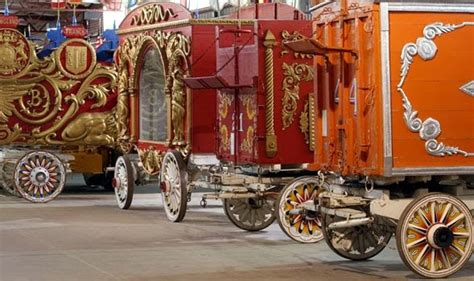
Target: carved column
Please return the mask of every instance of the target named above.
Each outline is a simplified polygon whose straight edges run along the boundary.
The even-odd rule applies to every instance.
[[[274,86],[273,81],[274,77],[273,72],[273,49],[276,44],[276,38],[270,30],[267,30],[263,43],[266,49],[265,52],[265,86],[266,98],[265,113],[266,135],[266,153],[267,157],[274,157],[277,152],[277,138],[275,134],[274,125]]]

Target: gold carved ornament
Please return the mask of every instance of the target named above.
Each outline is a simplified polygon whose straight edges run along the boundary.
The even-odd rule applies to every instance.
[[[113,138],[114,134],[103,136],[104,130],[99,133],[84,132],[73,140],[66,138],[62,140],[52,140],[56,136],[55,132],[67,125],[65,132],[71,127],[79,131],[80,126],[88,126],[87,122],[74,124],[71,120],[87,99],[100,99],[93,107],[100,107],[106,104],[108,90],[114,87],[115,75],[115,69],[98,66],[92,75],[83,81],[65,77],[59,68],[60,63],[55,54],[40,61],[33,52],[28,65],[26,75],[22,76],[15,75],[9,79],[0,79],[0,144],[8,144],[20,139],[32,144],[61,144],[72,143],[84,144],[83,140],[100,135],[107,138]],[[15,116],[24,123],[36,126],[31,132],[22,133],[23,129],[18,124],[14,124],[11,130],[6,124],[9,116]],[[63,98],[63,92],[69,91],[76,85],[82,82],[81,86],[76,94]],[[64,116],[60,117],[58,113],[65,110],[63,106],[63,100],[67,103],[71,103]],[[106,77],[112,81],[98,84],[93,81],[100,77]],[[91,144],[111,144],[113,141],[99,143],[92,141]],[[50,128],[42,131],[42,126],[52,124]],[[46,90],[46,84],[52,91]],[[88,119],[91,119],[93,114],[89,114]],[[108,122],[109,127],[115,122]],[[18,104],[19,110],[14,104]]]
[[[290,51],[285,47],[285,43],[292,42],[304,39],[305,38],[307,38],[301,34],[297,31],[295,31],[291,33],[287,30],[283,30],[281,33],[282,39],[283,37],[282,44],[282,49],[280,53],[280,56],[284,56],[284,55],[289,53]],[[314,55],[310,54],[304,54],[296,52],[292,52],[294,53],[294,58],[297,59],[299,58],[304,59],[310,59],[314,57]]]
[[[220,142],[220,147],[221,151],[229,151],[230,149],[230,138],[227,125],[223,123],[223,119],[227,118],[229,112],[229,108],[233,101],[233,96],[225,93],[219,92],[218,95],[219,104],[218,105],[218,110],[220,118],[219,136]]]
[[[257,115],[256,104],[252,101],[254,101],[252,95],[243,95],[242,97],[241,95],[242,102],[246,109],[246,115],[248,120],[253,124],[255,123],[256,113]],[[241,150],[250,154],[252,154],[254,147],[254,127],[253,125],[249,125],[246,132],[246,136],[241,145]]]
[[[283,130],[289,127],[293,123],[294,119],[294,115],[297,108],[297,101],[299,100],[300,88],[299,86],[301,81],[312,81],[314,76],[314,71],[312,66],[305,64],[301,64],[295,63],[291,64],[283,63],[282,67],[284,72],[284,77],[282,89],[284,91],[284,95],[282,99],[282,103],[283,107],[282,112]]]
[[[315,145],[315,138],[314,134],[315,118],[314,101],[314,97],[310,94],[307,101],[304,106],[304,110],[300,113],[300,119],[299,123],[301,132],[305,135],[305,141],[309,146],[310,151],[314,151]]]
[[[186,90],[182,80],[187,68],[187,58],[190,54],[191,46],[190,39],[179,32],[171,32],[157,31],[153,34],[148,34],[144,33],[126,38],[117,51],[119,60],[118,103],[117,107],[118,131],[118,139],[120,148],[125,152],[131,151],[134,136],[130,136],[129,119],[132,119],[131,124],[135,126],[135,115],[129,111],[129,96],[134,96],[137,88],[138,78],[137,65],[140,65],[139,59],[142,52],[146,46],[150,43],[157,46],[163,60],[163,64],[165,67],[166,80],[165,91],[166,95],[171,101],[171,123],[169,127],[172,127],[174,137],[172,141],[172,145],[181,146],[177,149],[184,152],[181,154],[189,154],[190,146],[185,146],[184,137],[184,127],[186,111]]]
[[[247,129],[247,131],[246,136],[241,145],[241,150],[250,154],[252,154],[254,147],[254,128],[251,124]]]
[[[156,175],[160,172],[162,163],[165,153],[150,146],[149,148],[145,149],[137,149],[139,157],[145,171],[150,175]]]
[[[276,39],[272,32],[268,30],[265,35],[265,38],[263,43],[265,47],[265,91],[266,99],[265,110],[266,146],[265,144],[267,157],[274,157],[278,151],[277,140],[274,127],[274,82],[273,84],[274,76],[274,72],[273,70],[274,66],[273,49],[276,45]]]
[[[107,103],[111,91],[116,85],[117,73],[115,68],[97,65],[92,72],[81,84],[77,92],[64,98],[65,101],[69,106],[65,113],[62,117],[58,117],[55,123],[47,129],[42,131],[39,127],[32,130],[32,135],[38,143],[53,144],[67,144],[108,145],[113,145],[117,135],[116,130],[115,109],[108,112],[82,113],[76,117],[76,115],[82,105],[84,105],[87,99],[95,101],[90,108],[93,109],[104,107]],[[64,127],[63,133],[61,134],[62,140],[53,140],[57,136],[56,131]],[[93,82],[101,77],[106,79],[107,82],[97,84]]]
[[[91,74],[97,64],[96,52],[93,46],[86,41],[82,39],[69,39],[62,44],[60,46],[54,53],[57,62],[57,66],[63,75],[71,79],[79,80],[85,78]],[[65,52],[65,64],[61,63],[61,55]],[[87,60],[87,54],[89,54],[91,62],[88,67]]]
[[[161,32],[157,32],[157,44],[165,51],[167,61],[166,66],[166,78],[165,93],[171,100],[171,121],[173,138],[170,144],[177,146],[182,146],[186,145],[184,131],[185,127],[186,109],[186,89],[183,80],[185,73],[188,69],[188,63],[187,59],[190,54],[191,43],[189,38],[180,33],[176,32],[167,33]]]
[[[137,15],[133,16],[131,22],[131,26],[139,26],[143,25],[154,24],[166,21],[177,16],[174,11],[170,8],[166,9],[162,6],[158,4],[154,4],[150,5],[147,5],[141,8],[140,9]]]

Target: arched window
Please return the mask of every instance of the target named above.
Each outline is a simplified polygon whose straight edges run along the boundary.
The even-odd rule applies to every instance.
[[[149,48],[146,52],[143,58],[143,64],[140,71],[139,90],[140,139],[159,142],[163,142],[167,140],[168,135],[168,108],[165,96],[165,76],[163,62],[159,50],[155,48]]]

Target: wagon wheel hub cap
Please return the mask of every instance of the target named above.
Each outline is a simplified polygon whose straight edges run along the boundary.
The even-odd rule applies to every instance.
[[[31,182],[37,186],[44,186],[49,180],[49,174],[48,170],[42,167],[37,167],[33,169],[30,174],[30,178]]]
[[[436,224],[431,227],[428,231],[428,236],[427,234],[428,242],[431,247],[438,249],[443,249],[447,248],[451,246],[454,240],[454,235],[453,231],[449,228],[442,224]]]

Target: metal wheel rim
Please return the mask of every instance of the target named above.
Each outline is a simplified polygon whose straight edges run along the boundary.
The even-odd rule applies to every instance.
[[[226,199],[224,203],[225,212],[229,219],[237,226],[242,229],[249,231],[259,231],[271,225],[275,219],[275,215],[274,200],[267,198],[251,199]],[[252,202],[249,200],[262,200],[259,202]],[[257,207],[257,204],[261,204],[261,207]]]
[[[309,218],[300,214],[294,215],[289,214],[289,211],[296,208],[303,203],[309,200],[317,200],[318,193],[318,184],[313,177],[297,179],[286,186],[279,197],[278,211],[279,217],[278,217],[280,226],[285,233],[294,240],[303,243],[315,243],[321,241],[324,237],[321,228],[321,218]]]
[[[114,170],[114,177],[119,179],[119,185],[114,189],[117,203],[119,208],[123,209],[128,208],[130,203],[127,204],[127,200],[130,201],[129,196],[129,191],[131,187],[130,185],[134,183],[129,181],[134,179],[130,178],[131,171],[129,171],[130,168],[126,161],[128,161],[122,156],[117,159]]]
[[[64,187],[66,174],[65,168],[60,159],[52,153],[40,151],[36,151],[28,153],[18,160],[14,173],[15,187],[22,197],[34,203],[45,203],[51,201],[60,194]]]
[[[162,195],[164,208],[166,213],[168,217],[171,221],[176,221],[180,214],[182,194],[181,190],[182,186],[182,179],[180,171],[180,166],[175,156],[171,153],[167,153],[164,157],[161,177],[161,181],[164,181],[168,183],[170,188],[168,192],[163,192]]]
[[[345,258],[353,260],[364,260],[369,259],[375,256],[383,250],[391,239],[392,232],[384,228],[384,226],[378,223],[378,219],[377,216],[372,224],[368,225],[331,230],[327,228],[328,224],[334,221],[346,220],[342,218],[332,218],[328,215],[324,215],[323,224],[324,237],[327,243],[334,252]]]
[[[469,209],[459,200],[452,196],[444,194],[431,194],[415,202],[407,208],[407,213],[403,215],[399,225],[399,251],[405,263],[415,272],[426,277],[433,278],[440,278],[448,276],[458,271],[469,260],[472,253],[472,217]],[[454,236],[453,241],[448,248],[437,249],[435,245],[430,244],[431,229],[437,225],[441,225],[451,230]]]

